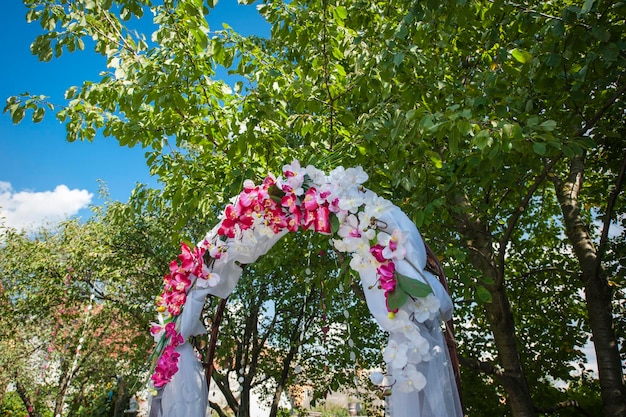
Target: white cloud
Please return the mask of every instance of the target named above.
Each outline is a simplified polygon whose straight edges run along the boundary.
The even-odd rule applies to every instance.
[[[70,189],[65,185],[59,185],[52,191],[35,192],[31,191],[15,191],[9,182],[0,181],[0,224],[17,229],[28,229],[52,222],[57,222],[77,214],[80,210],[88,207],[94,195],[86,190]]]

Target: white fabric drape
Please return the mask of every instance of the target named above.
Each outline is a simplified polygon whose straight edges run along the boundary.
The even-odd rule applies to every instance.
[[[426,378],[427,384],[422,390],[405,393],[394,389],[390,398],[390,417],[462,417],[461,407],[451,364],[441,327],[442,323],[452,317],[452,300],[435,276],[424,270],[426,263],[426,253],[424,243],[416,227],[406,215],[394,205],[379,217],[381,224],[387,225],[383,231],[391,232],[399,228],[408,239],[405,243],[407,251],[405,258],[396,262],[396,270],[404,275],[429,284],[440,303],[441,316],[423,323],[412,321],[421,336],[428,341],[432,355],[430,360],[419,362],[415,366]],[[212,271],[221,277],[219,284],[211,288],[193,288],[186,301],[180,320],[180,332],[185,339],[190,336],[207,333],[199,319],[207,294],[223,298],[228,297],[235,287],[243,271],[238,264],[249,264],[264,255],[286,232],[257,238],[243,246],[237,244],[237,252],[229,249],[227,257],[215,261]],[[176,417],[205,417],[207,405],[207,387],[202,368],[191,347],[187,342],[177,348],[180,355],[178,372],[153,401],[151,416]],[[390,340],[400,344],[407,341],[404,331],[397,329],[393,319],[389,318],[383,291],[374,286],[363,285],[369,310],[382,328],[390,333]]]
[[[186,341],[187,337],[206,334],[206,329],[200,320],[202,309],[208,295],[225,298],[232,293],[242,274],[242,269],[239,265],[251,264],[268,251],[287,231],[273,235],[265,236],[245,246],[238,245],[239,251],[229,251],[227,256],[216,260],[212,268],[212,272],[217,273],[221,278],[219,283],[214,287],[200,288],[194,286],[189,293],[179,320],[180,324],[179,332]],[[202,366],[190,344],[186,342],[175,349],[180,355],[178,362],[179,369],[170,382],[164,387],[151,404],[151,417],[204,417],[206,413],[208,396],[208,389]]]
[[[391,417],[462,417],[463,415],[453,369],[441,325],[452,317],[453,309],[452,300],[443,286],[433,274],[425,270],[427,259],[425,245],[416,226],[398,207],[394,206],[380,217],[381,223],[387,223],[386,231],[401,230],[407,238],[405,259],[396,261],[396,270],[403,275],[429,284],[440,303],[440,317],[420,323],[413,319],[412,323],[418,330],[420,335],[428,340],[433,357],[429,360],[418,363],[415,368],[426,377],[426,386],[419,392],[402,392],[393,388],[388,407]],[[389,340],[400,344],[406,341],[405,332],[396,330],[393,319],[389,319],[384,297],[382,291],[364,286],[367,302],[371,313],[383,329],[389,332]],[[388,375],[388,380],[393,380],[393,375]],[[400,309],[407,311],[407,305]]]

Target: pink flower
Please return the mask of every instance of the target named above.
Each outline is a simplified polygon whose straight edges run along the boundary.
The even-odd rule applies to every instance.
[[[309,229],[314,224],[317,219],[314,211],[305,210],[302,217],[302,227],[305,229]]]
[[[257,189],[253,187],[254,188],[245,189],[240,193],[238,201],[238,204],[242,206],[243,207],[248,207],[254,204],[258,199],[258,194]]]
[[[382,263],[387,262],[387,259],[385,259],[382,253],[384,249],[384,247],[379,244],[376,244],[370,248],[370,252],[374,257],[377,261]]]
[[[319,205],[317,201],[317,192],[315,188],[311,187],[306,191],[302,204],[305,208],[306,210],[313,211],[317,209]]]
[[[217,233],[222,236],[226,236],[230,238],[235,238],[235,227],[238,216],[234,206],[230,204],[225,207],[225,218],[220,225]]]
[[[272,229],[274,233],[278,233],[282,230],[288,227],[287,219],[285,215],[280,208],[276,208],[278,209],[270,210],[266,211],[266,215],[265,217],[268,226]]]
[[[334,213],[338,213],[342,211],[340,207],[339,206],[339,198],[336,198],[331,201],[329,206],[329,210]]]
[[[172,316],[177,316],[180,314],[182,307],[185,303],[186,299],[186,293],[176,292],[178,293],[171,293],[167,300],[167,309]]]
[[[180,354],[174,351],[174,346],[168,345],[163,351],[158,361],[153,374],[151,377],[155,387],[159,388],[169,383],[178,370],[177,362]]]
[[[155,336],[162,332],[163,328],[161,325],[154,323],[153,322],[150,328],[150,333],[154,336]]]
[[[324,234],[331,234],[330,217],[330,213],[327,205],[319,206],[316,212],[316,220],[314,226],[316,232]]]
[[[298,209],[296,196],[292,194],[289,194],[282,197],[281,202],[281,206],[288,208],[289,212],[293,213],[296,209]]]
[[[287,223],[287,227],[290,232],[296,232],[298,229],[301,223],[302,217],[302,213],[299,207],[296,206],[294,211],[293,211],[291,216],[288,218]]]
[[[195,262],[194,256],[191,251],[189,247],[185,243],[181,243],[181,254],[177,256],[181,262],[181,266],[183,270],[189,271],[192,269]]]
[[[265,178],[263,182],[263,189],[268,191],[269,187],[276,185],[276,178],[272,175],[270,175]]]
[[[387,262],[378,267],[377,270],[379,277],[379,282],[381,287],[386,293],[394,291],[396,286],[395,271],[395,264],[392,262]]]
[[[176,326],[175,322],[170,322],[165,325],[165,329],[166,335],[168,338],[171,338],[177,334],[175,325]]]
[[[173,274],[166,276],[167,286],[173,290],[178,292],[185,291],[191,286],[191,282],[187,274],[183,271],[180,271]]]

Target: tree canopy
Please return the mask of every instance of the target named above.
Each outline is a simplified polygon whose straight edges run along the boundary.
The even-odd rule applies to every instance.
[[[109,0],[95,1],[25,0],[28,20],[42,24],[42,34],[33,42],[32,51],[45,61],[90,46],[108,59],[104,77],[67,89],[67,103],[57,108],[38,95],[9,97],[5,109],[17,123],[31,110],[35,123],[50,109],[67,127],[68,140],[94,140],[100,134],[117,138],[121,146],[141,145],[151,151],[146,161],[163,186],[157,190],[138,188],[131,201],[135,208],[172,207],[168,221],[177,229],[209,222],[226,199],[238,192],[244,179],[258,179],[295,159],[321,167],[361,165],[370,176],[367,186],[402,207],[413,219],[442,260],[451,278],[451,292],[457,303],[458,340],[463,366],[465,407],[470,415],[503,415],[503,402],[511,416],[533,416],[559,408],[574,401],[590,415],[598,410],[593,384],[599,383],[603,411],[606,416],[624,415],[626,396],[623,380],[623,319],[612,314],[623,304],[624,200],[622,191],[626,154],[624,147],[625,3],[619,2],[557,0],[552,2],[492,0],[391,2],[313,0],[256,2],[253,7],[272,25],[270,38],[244,37],[229,29],[210,29],[206,19],[214,2],[198,0]],[[584,360],[582,348],[591,333],[597,359],[598,379],[576,369]],[[138,21],[152,18],[157,28],[152,34],[137,33]],[[217,68],[226,68],[236,79],[232,86],[215,76]]]

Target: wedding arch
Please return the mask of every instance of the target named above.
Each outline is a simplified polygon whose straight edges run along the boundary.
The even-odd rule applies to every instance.
[[[246,179],[241,192],[225,208],[217,225],[193,248],[183,244],[180,255],[170,264],[162,292],[157,298],[157,320],[150,330],[157,344],[154,353],[157,358],[151,378],[151,417],[205,417],[208,391],[201,364],[187,338],[207,332],[199,317],[208,295],[226,299],[234,289],[242,273],[240,265],[253,263],[287,233],[308,230],[331,236],[334,249],[350,256],[350,267],[359,274],[369,310],[382,329],[389,333],[388,343],[383,352],[386,374],[374,373],[370,378],[374,384],[392,388],[387,404],[390,417],[462,417],[462,412],[453,368],[441,325],[452,318],[453,305],[446,288],[427,268],[427,249],[416,226],[399,208],[361,185],[369,178],[361,167],[348,168],[338,167],[327,174],[313,166],[301,167],[298,161],[284,166],[282,176],[268,175],[260,186]]]

